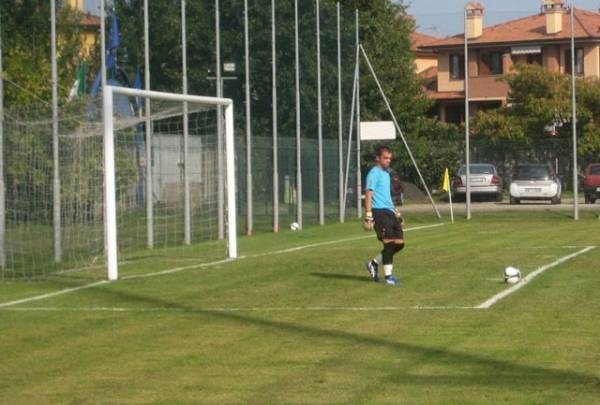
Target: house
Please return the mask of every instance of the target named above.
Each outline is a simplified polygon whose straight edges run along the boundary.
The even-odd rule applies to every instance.
[[[421,74],[432,69],[437,67],[438,61],[438,56],[433,50],[422,48],[425,46],[441,40],[439,38],[415,31],[411,33],[410,37],[411,43],[411,49],[415,57],[416,73]]]
[[[507,84],[498,80],[502,75],[508,73],[515,63],[537,64],[552,72],[571,73],[571,36],[570,11],[563,0],[544,0],[539,14],[510,21],[484,28],[484,8],[480,3],[472,2],[467,5],[467,19],[469,92],[470,110],[473,115],[480,109],[496,108],[506,103],[509,89]],[[427,88],[428,96],[435,101],[437,115],[442,121],[459,123],[464,121],[465,82],[464,33],[420,46],[419,50],[432,52],[437,55],[437,76],[429,84]],[[574,34],[576,43],[575,52],[575,72],[578,76],[600,78],[600,13],[575,8]]]
[[[81,55],[83,58],[87,58],[93,53],[99,42],[99,33],[101,22],[99,16],[92,15],[89,13],[84,13],[84,0],[67,0],[66,5],[71,8],[79,11],[82,13],[80,25],[82,30],[81,35],[82,46]]]

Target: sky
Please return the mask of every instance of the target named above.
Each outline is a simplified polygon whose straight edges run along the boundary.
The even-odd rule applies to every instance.
[[[417,31],[440,37],[462,33],[464,31],[463,10],[467,0],[403,0],[404,4],[409,5],[408,12],[416,18]],[[490,26],[501,22],[535,14],[540,11],[542,0],[477,0],[485,6],[484,26]],[[597,11],[600,7],[600,0],[574,0],[575,7]],[[569,0],[565,3],[570,4]]]

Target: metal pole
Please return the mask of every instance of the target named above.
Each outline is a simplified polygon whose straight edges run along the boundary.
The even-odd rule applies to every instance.
[[[250,70],[249,39],[249,31],[248,0],[244,0],[244,31],[245,53],[245,85],[246,117],[246,184],[247,190],[246,194],[247,212],[247,234],[251,236],[254,232],[253,217],[253,187],[252,164],[252,139],[251,116],[251,93]]]
[[[299,34],[298,9],[298,0],[294,0],[295,36],[295,86],[296,108],[296,183],[297,205],[297,222],[302,229],[303,221],[303,207],[302,172],[301,127],[301,110],[300,87]]]
[[[464,14],[464,77],[465,99],[465,141],[466,173],[466,211],[467,219],[471,219],[471,190],[470,167],[470,141],[469,137],[470,129],[469,93],[469,71],[468,48],[467,12],[468,13],[466,6],[465,5]]]
[[[224,183],[224,163],[223,155],[224,151],[223,146],[223,110],[222,106],[217,106],[217,154],[218,176],[218,236],[219,240],[224,239],[224,192],[225,188]],[[216,42],[215,46],[216,58],[216,92],[218,98],[222,98],[223,92],[223,83],[221,75],[221,62],[220,39],[220,9],[219,0],[215,0],[215,26]]]
[[[357,131],[356,135],[357,139],[356,164],[356,177],[357,217],[362,219],[362,182],[361,159],[361,137],[360,124],[361,120],[360,91],[360,38],[359,11],[355,10],[356,40],[356,55],[358,75],[357,74],[356,95],[356,119]]]
[[[184,101],[183,104],[183,154],[184,176],[184,245],[191,245],[191,204],[189,156],[189,128],[188,103]],[[181,17],[182,49],[182,89],[184,94],[188,94],[187,54],[186,0],[181,0]]]
[[[416,170],[422,184],[427,194],[431,204],[438,218],[442,218],[432,197],[428,187],[422,175],[401,128],[398,123],[390,104],[373,67],[369,58],[361,44],[360,48],[371,73],[375,81],[381,95],[391,116],[395,126],[398,131],[409,156]]]
[[[348,139],[348,144],[346,164],[344,184],[343,213],[343,217],[345,220],[345,211],[347,199],[347,193],[349,177],[349,172],[351,155],[353,128],[354,121],[355,117],[356,99],[358,82],[358,62],[355,66],[355,70],[353,82],[352,100],[349,124]]]
[[[572,90],[572,131],[573,153],[573,210],[574,220],[579,220],[578,184],[578,167],[577,144],[577,112],[576,89],[575,53],[574,20],[574,2],[572,2],[570,15],[571,19],[571,50]]]
[[[116,205],[115,164],[114,136],[113,117],[113,94],[112,87],[108,86],[102,88],[103,100],[103,127],[104,135],[103,139],[104,161],[104,181],[105,241],[107,261],[108,279],[112,281],[118,279],[118,255],[117,232]]]
[[[58,83],[57,64],[56,33],[56,0],[51,0],[51,59],[52,81],[52,140],[53,162],[53,219],[54,241],[54,259],[56,263],[62,262],[61,220],[61,197],[59,163],[60,165],[59,154],[58,121]]]
[[[272,93],[272,120],[273,142],[273,228],[274,232],[279,232],[279,188],[278,157],[278,131],[277,92],[277,81],[276,40],[276,19],[275,0],[272,0],[271,8],[272,13],[271,17],[272,27]]]
[[[323,164],[323,139],[322,116],[322,95],[321,72],[321,57],[320,34],[320,0],[316,0],[316,25],[317,47],[317,86],[318,108],[318,188],[319,210],[319,224],[323,226],[325,222],[324,207],[324,187]]]
[[[2,57],[2,34],[1,13],[0,15],[0,267],[6,267],[5,240],[5,222],[6,218],[5,203],[5,193],[4,170],[4,157],[3,153],[4,135],[4,97],[3,74],[4,75]]]
[[[227,188],[227,204],[228,208],[227,215],[228,219],[227,223],[228,231],[228,257],[232,259],[238,257],[237,246],[237,225],[236,202],[235,160],[234,119],[233,103],[231,102],[225,107],[225,141],[226,164]]]
[[[106,87],[107,80],[106,79],[106,35],[105,12],[105,0],[100,0],[100,15],[101,37],[100,43],[101,47],[101,82],[102,94],[104,94],[104,90]]]
[[[341,54],[341,30],[340,26],[341,24],[340,5],[339,0],[336,4],[337,18],[337,60],[338,64],[337,68],[338,72],[338,152],[339,174],[339,219],[342,224],[344,221],[344,186],[343,163],[343,124],[342,93],[342,87]]]
[[[153,130],[151,120],[151,105],[150,98],[145,97],[145,109],[146,155],[146,203],[147,237],[147,244],[148,248],[152,249],[154,245],[153,208],[153,194],[152,151],[152,134]],[[148,0],[144,0],[144,47],[145,69],[144,80],[145,78],[145,90],[150,90],[150,72],[149,39],[149,17]]]

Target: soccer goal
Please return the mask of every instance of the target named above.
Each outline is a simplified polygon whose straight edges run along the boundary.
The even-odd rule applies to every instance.
[[[235,187],[235,165],[233,103],[228,99],[139,90],[107,85],[103,99],[105,244],[109,281],[119,278],[119,255],[135,255],[137,250],[152,250],[186,258],[186,251],[173,248],[205,240],[226,239],[226,257],[237,258]],[[139,107],[137,115],[129,113],[133,98]]]

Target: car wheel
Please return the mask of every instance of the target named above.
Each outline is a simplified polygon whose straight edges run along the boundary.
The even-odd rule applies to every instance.
[[[520,200],[518,198],[510,197],[510,204],[512,205],[519,204],[520,202]]]
[[[498,202],[502,202],[503,198],[502,193],[498,193],[495,198],[495,201]]]
[[[595,198],[591,198],[590,201],[591,204],[595,204],[596,200]]]
[[[561,203],[561,198],[559,197],[554,197],[553,199],[552,197],[551,204],[556,205]]]

